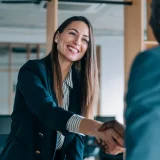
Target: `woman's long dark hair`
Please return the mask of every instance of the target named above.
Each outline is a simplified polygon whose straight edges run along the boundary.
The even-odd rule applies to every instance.
[[[91,118],[93,117],[94,109],[98,106],[99,92],[98,72],[97,65],[97,58],[96,54],[94,41],[93,30],[92,26],[88,20],[84,17],[80,16],[75,16],[70,18],[69,18],[62,23],[56,31],[53,37],[53,41],[51,53],[51,61],[52,69],[54,80],[54,89],[59,106],[62,106],[63,98],[62,83],[62,76],[60,68],[60,66],[58,58],[57,43],[55,43],[55,38],[58,32],[62,33],[65,28],[71,23],[74,21],[79,21],[83,22],[88,25],[89,30],[90,42],[89,40],[88,48],[84,56],[80,61],[74,62],[75,68],[79,71],[82,76],[81,75],[81,80],[82,88],[81,92],[82,97],[81,102],[82,102],[81,107],[81,114],[87,118]]]

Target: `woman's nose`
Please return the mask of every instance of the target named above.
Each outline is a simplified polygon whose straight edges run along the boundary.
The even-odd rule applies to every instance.
[[[80,37],[77,37],[74,41],[74,43],[79,46],[80,46],[81,42],[81,41]]]

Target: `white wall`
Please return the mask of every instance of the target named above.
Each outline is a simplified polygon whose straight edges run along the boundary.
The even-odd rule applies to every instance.
[[[120,121],[122,124],[123,120],[123,109],[124,105],[123,101],[124,89],[124,45],[123,36],[103,36],[99,37],[95,38],[97,44],[101,46],[101,71],[100,76],[101,74],[101,80],[100,84],[101,92],[100,100],[101,104],[101,109],[100,111],[101,115],[106,116],[116,116],[116,119]]]
[[[8,66],[8,56],[7,49],[4,50],[0,49],[0,69],[5,69],[5,71],[0,71],[0,114],[4,115],[11,114],[12,112],[14,100],[15,94],[15,87],[17,83],[18,70],[19,70],[22,65],[26,62],[26,53],[16,53],[18,54],[12,53],[12,69],[14,69],[14,70],[10,75],[8,71],[7,72]],[[31,52],[30,59],[36,59],[36,54]],[[10,92],[11,94],[11,106],[9,106],[8,100],[9,96],[8,96]],[[40,57],[44,57],[45,53],[40,52]],[[11,78],[11,86],[9,85],[10,81],[9,78]]]
[[[15,42],[20,43],[18,42],[25,43],[45,43],[46,41],[46,31],[45,29],[35,28],[26,28],[10,27],[0,27],[0,42]]]

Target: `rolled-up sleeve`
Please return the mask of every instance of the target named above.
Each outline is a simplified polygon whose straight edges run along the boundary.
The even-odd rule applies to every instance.
[[[85,135],[79,132],[79,128],[81,121],[84,117],[79,115],[74,114],[68,121],[67,124],[66,129],[70,132],[77,133],[81,135]]]

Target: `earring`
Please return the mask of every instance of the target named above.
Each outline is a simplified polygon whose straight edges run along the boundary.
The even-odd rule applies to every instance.
[[[56,37],[55,42],[58,43],[58,39]]]

